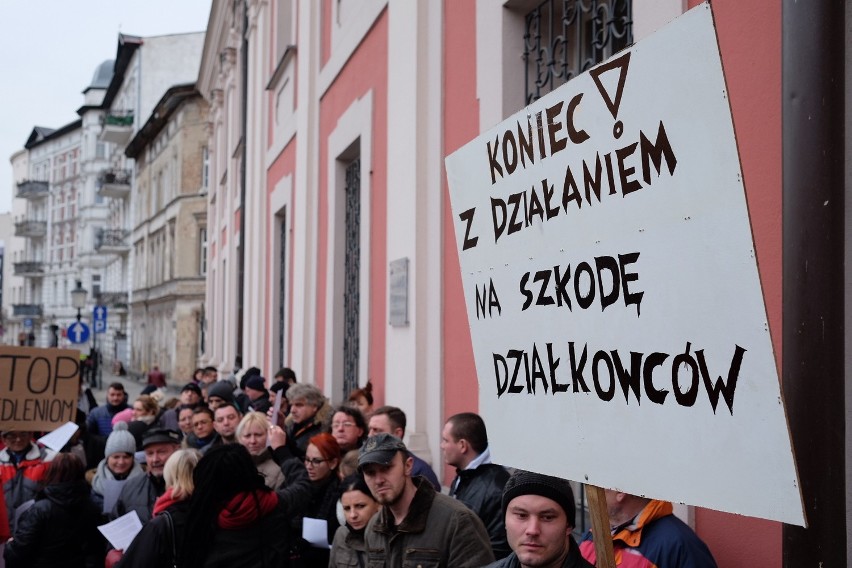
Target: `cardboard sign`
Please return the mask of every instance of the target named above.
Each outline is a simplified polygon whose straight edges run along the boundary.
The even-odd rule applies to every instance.
[[[710,6],[704,3],[656,33],[540,99],[448,157],[446,166],[480,391],[480,404],[495,461],[627,492],[802,525],[805,519],[758,273],[732,120]]]
[[[67,422],[75,421],[79,387],[79,352],[75,350],[22,347],[0,347],[0,430],[51,431]]]

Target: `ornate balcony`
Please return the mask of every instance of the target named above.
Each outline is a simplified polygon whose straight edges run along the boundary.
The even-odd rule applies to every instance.
[[[13,311],[12,316],[18,318],[24,318],[41,317],[43,312],[42,305],[40,304],[13,304]]]
[[[15,222],[15,235],[20,237],[31,238],[42,238],[46,236],[47,230],[47,221],[28,220]]]
[[[123,146],[129,141],[133,130],[134,114],[132,110],[129,111],[111,111],[106,114],[103,120],[103,128],[100,136],[103,141],[117,144]]]
[[[120,229],[102,229],[96,236],[95,249],[101,253],[109,253],[123,255],[129,253],[130,247],[126,241],[127,231]]]
[[[103,197],[116,198],[125,198],[129,196],[131,191],[130,172],[127,170],[118,170],[108,169],[101,171],[98,177],[98,194]]]
[[[17,276],[37,278],[43,277],[44,273],[44,263],[40,261],[26,261],[22,262],[18,262],[14,263],[14,274]]]
[[[49,184],[47,181],[29,180],[25,180],[17,183],[17,192],[16,197],[33,200],[38,199],[43,199],[49,195]]]

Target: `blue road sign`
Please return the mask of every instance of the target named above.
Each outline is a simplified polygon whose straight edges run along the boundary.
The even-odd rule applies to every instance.
[[[67,332],[67,336],[72,343],[76,344],[80,344],[88,342],[90,334],[90,329],[84,322],[75,322],[69,326]]]
[[[24,328],[27,329],[32,329],[33,325],[33,320],[29,318],[26,318],[24,321]]]
[[[93,321],[94,333],[105,333],[107,328],[107,319],[108,311],[106,306],[98,305],[93,308]]]

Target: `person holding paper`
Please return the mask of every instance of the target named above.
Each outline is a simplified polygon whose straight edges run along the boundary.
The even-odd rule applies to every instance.
[[[183,552],[183,537],[189,512],[190,502],[195,486],[193,478],[194,471],[201,458],[201,453],[194,449],[181,449],[172,454],[166,462],[163,474],[167,489],[155,502],[152,520],[144,526],[124,553],[116,568],[154,568],[158,567],[171,568]]]
[[[356,473],[343,479],[340,485],[340,500],[346,521],[345,525],[338,528],[335,534],[330,554],[329,568],[348,568],[354,566],[366,566],[366,546],[364,540],[364,531],[371,518],[382,508],[372,495],[363,478],[360,474]]]
[[[227,444],[210,449],[199,462],[194,473],[195,490],[191,499],[183,541],[183,549],[178,566],[192,567],[221,566],[237,567],[242,566],[288,566],[291,531],[288,517],[292,513],[279,496],[265,485],[245,447],[239,444]]]
[[[25,502],[34,498],[47,470],[49,462],[57,455],[54,451],[40,446],[34,442],[32,431],[5,431],[0,435],[6,447],[0,453],[0,484],[3,490],[0,496],[3,500],[7,514],[0,516],[0,540],[8,539],[14,526],[15,510]]]
[[[89,487],[84,478],[85,468],[81,460],[74,454],[60,454],[49,464],[43,480],[43,489],[38,493],[34,505],[22,513],[15,529],[13,538],[6,543],[4,557],[7,568],[53,568],[58,566],[74,568],[103,564],[105,545],[96,527],[100,518],[100,510],[91,500]]]
[[[93,498],[103,506],[108,484],[112,481],[120,482],[129,479],[146,475],[141,467],[134,459],[136,448],[136,442],[134,436],[127,430],[127,424],[122,422],[115,425],[113,431],[107,439],[105,450],[106,457],[98,464],[91,482],[92,486]],[[108,504],[107,511],[111,510],[112,506]]]
[[[305,465],[312,487],[312,494],[310,502],[304,510],[300,557],[303,566],[327,566],[329,559],[329,546],[339,525],[336,512],[336,505],[338,498],[339,477],[337,471],[341,456],[341,450],[335,438],[326,432],[312,437],[306,450]]]

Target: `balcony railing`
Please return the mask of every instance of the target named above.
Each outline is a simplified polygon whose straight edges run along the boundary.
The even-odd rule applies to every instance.
[[[49,194],[49,184],[47,181],[31,180],[25,180],[17,183],[17,197],[27,199],[41,199],[47,197]]]
[[[105,253],[124,254],[130,251],[130,246],[126,243],[127,231],[120,229],[102,229],[96,236],[95,249],[99,252]]]
[[[104,125],[115,126],[133,126],[134,114],[132,110],[130,111],[112,111],[106,114],[104,118]]]
[[[107,113],[103,120],[103,126],[101,134],[101,139],[106,142],[115,143],[121,145],[126,144],[129,140],[132,133],[134,118],[134,114],[132,110],[130,111],[111,111]]]
[[[129,295],[127,292],[102,292],[100,295],[98,300],[100,304],[110,307],[114,311],[123,312],[127,310]]]
[[[44,263],[40,261],[25,261],[14,263],[14,274],[17,276],[32,277],[41,277],[44,273]]]
[[[131,187],[130,172],[127,170],[118,170],[108,169],[102,171],[98,177],[98,194],[103,197],[120,198],[125,198],[130,195]]]
[[[15,235],[20,237],[31,238],[42,238],[46,236],[47,230],[47,221],[28,220],[15,222]]]
[[[13,316],[18,317],[41,317],[43,312],[42,305],[38,304],[13,304]]]

